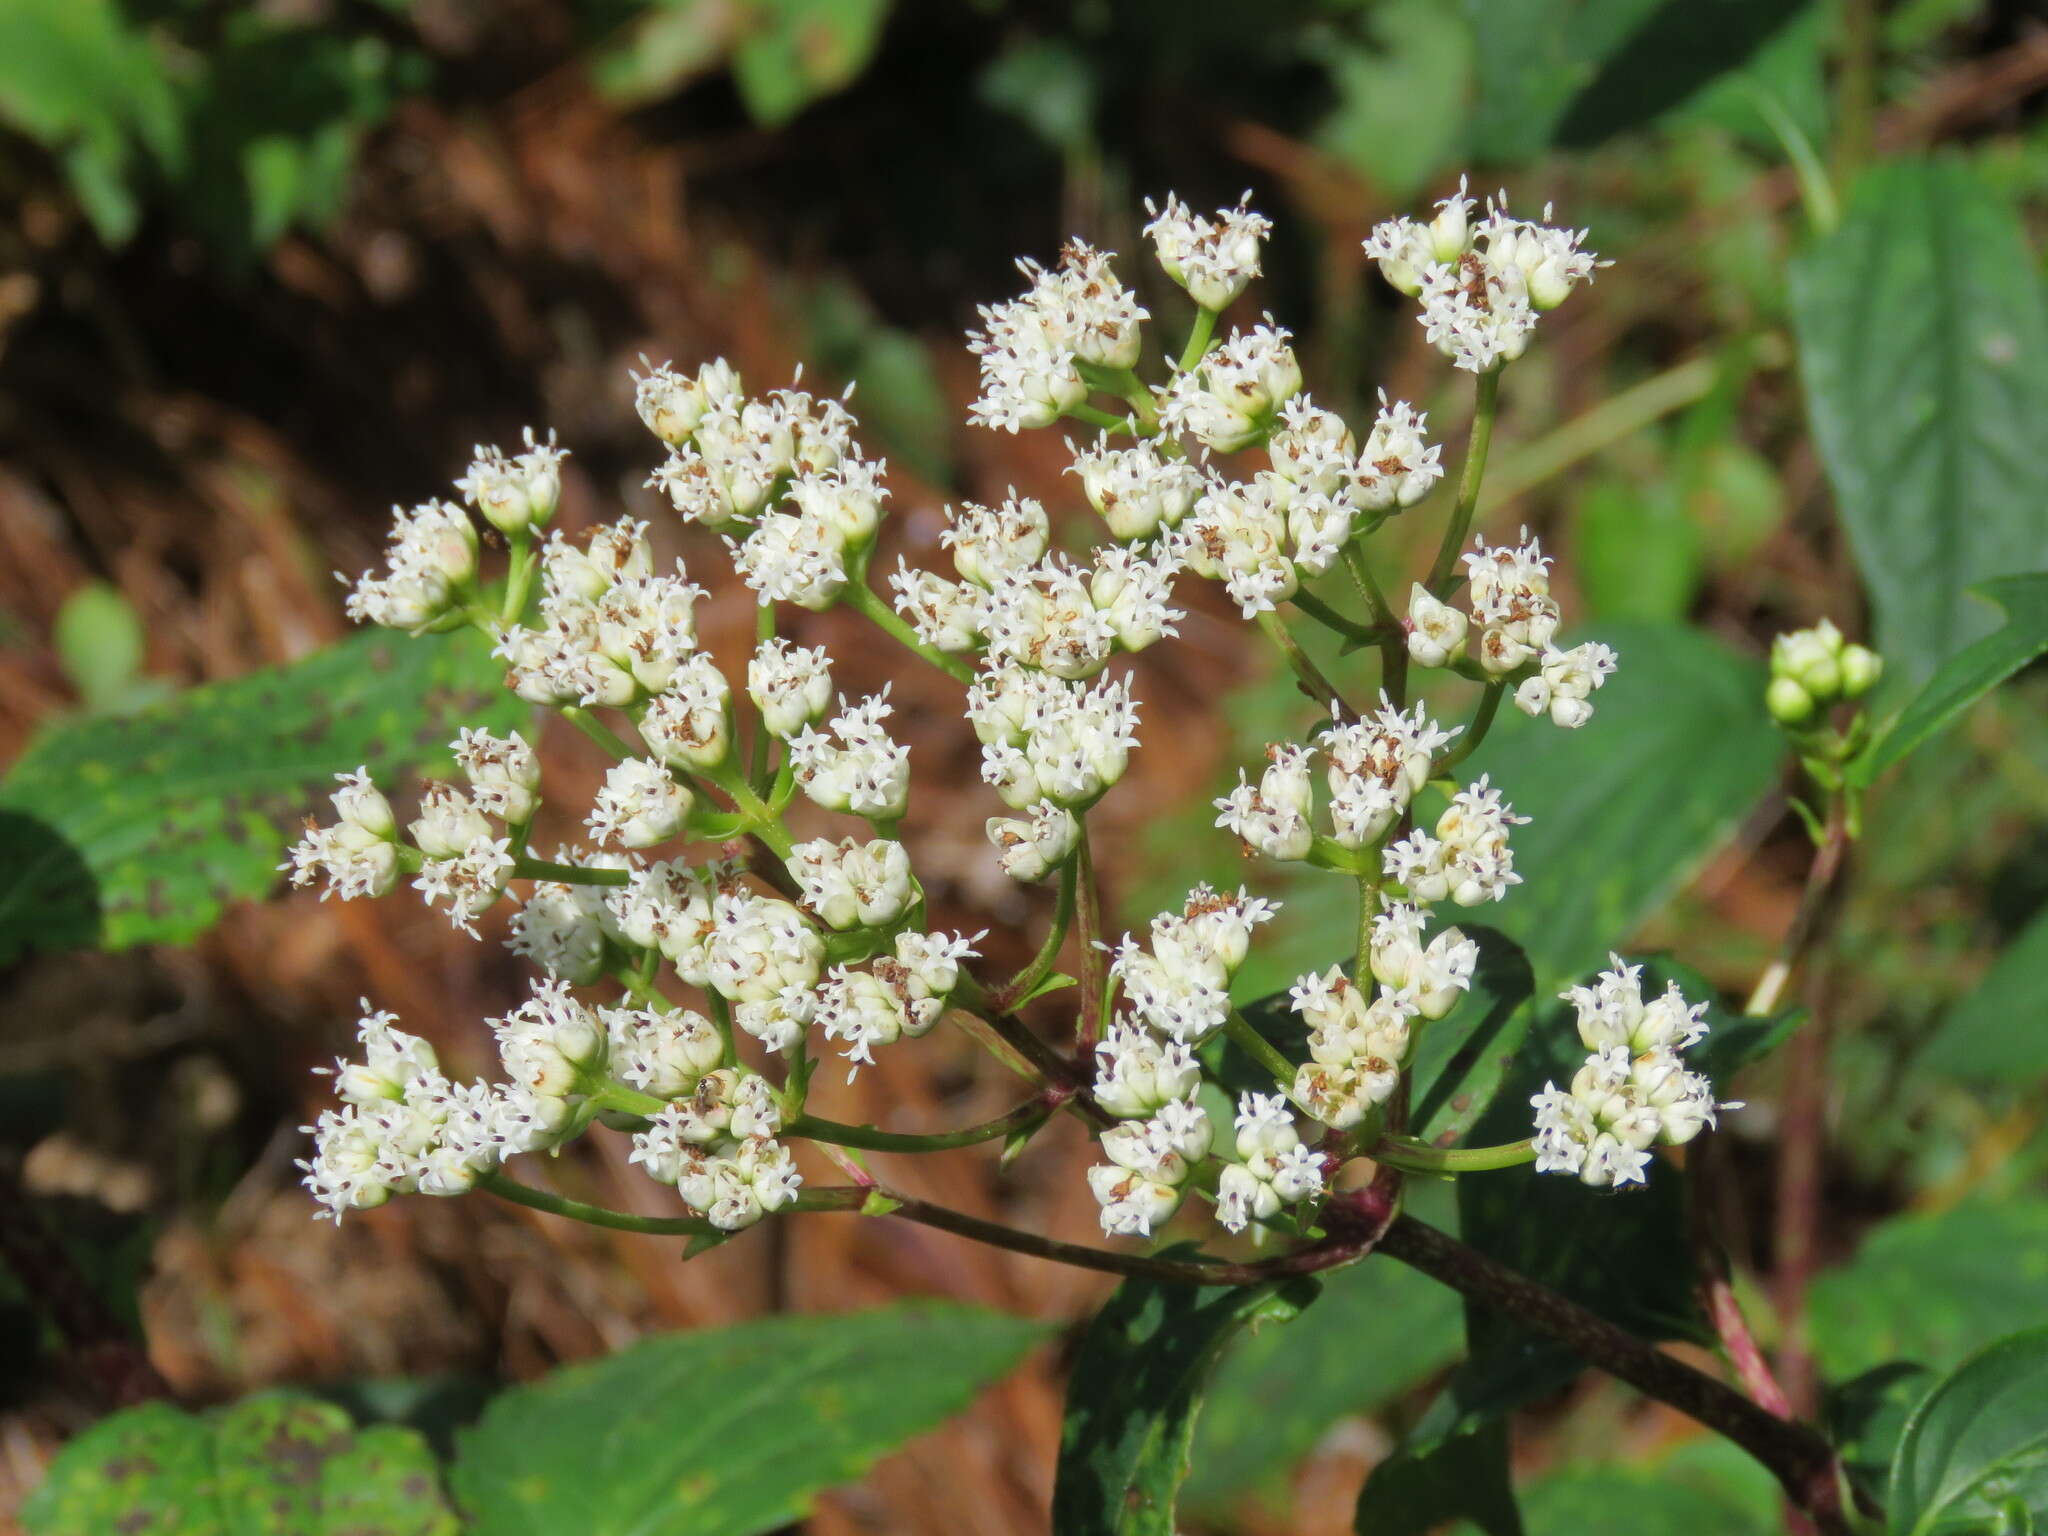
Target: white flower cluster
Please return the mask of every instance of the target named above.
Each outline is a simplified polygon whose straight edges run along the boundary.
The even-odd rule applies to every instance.
[[[335,894],[345,900],[386,895],[395,886],[401,856],[394,813],[386,797],[376,789],[364,766],[336,777],[342,787],[330,796],[338,821],[322,828],[309,820],[304,835],[280,869],[290,872],[292,885],[304,888],[324,876],[323,900]]]
[[[1078,477],[1088,502],[1103,519],[1112,537],[1124,542],[1142,542],[1177,526],[1206,488],[1206,479],[1201,470],[1184,458],[1167,456],[1149,439],[1124,448],[1113,447],[1105,434],[1092,449],[1080,451],[1067,444],[1073,460],[1068,469]]]
[[[1065,859],[1079,833],[1071,813],[1087,809],[1124,775],[1136,737],[1137,705],[1125,680],[1099,680],[1091,685],[1063,681],[1049,673],[1011,666],[984,672],[968,692],[967,716],[983,746],[982,776],[1013,809],[1030,813],[1029,822],[997,817],[987,824],[988,838],[1002,851],[1005,870],[1021,880],[1036,879]]]
[[[598,1021],[557,983],[540,983],[526,1005],[495,1025],[510,1084],[454,1083],[442,1074],[431,1044],[393,1027],[396,1015],[365,1009],[356,1027],[361,1060],[338,1060],[332,1071],[341,1107],[322,1111],[315,1125],[301,1128],[315,1139],[312,1159],[300,1161],[306,1187],[337,1222],[345,1211],[374,1208],[400,1192],[450,1196],[472,1189],[479,1175],[511,1156],[549,1146],[575,1114],[570,1098],[580,1082],[578,1062],[602,1061],[605,1039]]]
[[[752,401],[745,396],[738,376],[722,358],[701,367],[694,379],[676,374],[667,363],[636,379],[637,402],[643,421],[672,451],[646,483],[665,492],[680,517],[718,530],[756,518],[797,477],[828,474],[856,453],[852,442],[853,418],[841,400],[819,399],[792,387]]]
[[[1241,1096],[1235,1121],[1238,1161],[1225,1164],[1218,1179],[1217,1218],[1226,1229],[1237,1233],[1253,1221],[1266,1222],[1284,1207],[1322,1194],[1325,1188],[1325,1163],[1321,1154],[1302,1142],[1284,1096],[1249,1093]]]
[[[1261,271],[1261,243],[1271,230],[1271,221],[1250,209],[1248,190],[1235,208],[1218,210],[1214,220],[1198,217],[1176,196],[1169,194],[1163,211],[1147,199],[1144,207],[1151,218],[1142,233],[1153,241],[1161,268],[1205,310],[1221,311],[1237,298]]]
[[[1246,332],[1236,332],[1189,369],[1178,373],[1162,392],[1159,408],[1160,425],[1171,434],[1187,434],[1215,452],[1234,453],[1263,440],[1272,431],[1278,411],[1302,390],[1303,376],[1288,333],[1268,322]]]
[[[1742,1107],[1735,1103],[1715,1103],[1711,1082],[1684,1066],[1682,1054],[1706,1035],[1705,1004],[1690,1005],[1673,982],[1663,995],[1644,1001],[1639,968],[1611,955],[1613,969],[1600,975],[1593,985],[1573,988],[1560,995],[1576,1009],[1578,1033],[1589,1054],[1566,1091],[1549,1082],[1530,1102],[1536,1111],[1536,1171],[1570,1173],[1594,1188],[1644,1182],[1652,1145],[1682,1145],[1716,1122],[1717,1111]]]
[[[1593,715],[1591,696],[1615,670],[1619,659],[1611,648],[1593,641],[1564,650],[1553,644],[1561,612],[1549,589],[1548,559],[1524,528],[1520,545],[1488,546],[1482,537],[1463,558],[1470,586],[1471,616],[1440,600],[1419,583],[1413,585],[1405,628],[1410,656],[1419,666],[1448,667],[1464,660],[1474,627],[1478,635],[1470,656],[1488,680],[1520,680],[1513,695],[1516,706],[1531,717],[1548,713],[1555,723],[1568,729],[1583,726]]]
[[[629,1159],[658,1182],[674,1185],[685,1202],[721,1231],[741,1230],[795,1201],[802,1182],[787,1148],[774,1138],[782,1126],[782,1110],[768,1079],[740,1068],[723,1068],[703,1074],[687,1097],[656,1112],[645,1131],[635,1133]]]
[[[1459,790],[1436,823],[1434,836],[1419,829],[1387,847],[1384,857],[1385,872],[1403,886],[1410,901],[1427,904],[1448,900],[1465,907],[1504,899],[1508,889],[1522,880],[1514,871],[1508,829],[1529,820],[1516,814],[1484,775],[1478,781]]]
[[[1425,445],[1420,433],[1425,420],[1404,402],[1383,405],[1363,451],[1340,418],[1301,397],[1288,402],[1280,412],[1281,429],[1268,442],[1273,468],[1236,483],[1208,476],[1202,496],[1176,531],[1175,543],[1184,564],[1202,576],[1222,580],[1247,619],[1296,594],[1304,579],[1325,573],[1367,520],[1410,506],[1427,494],[1441,476],[1438,447]],[[1258,440],[1270,430],[1270,418],[1247,417],[1230,432]]]
[[[895,711],[884,693],[850,707],[840,699],[840,713],[829,722],[829,735],[807,724],[789,738],[789,750],[797,781],[809,798],[826,810],[851,813],[874,819],[893,820],[903,815],[909,792],[909,746],[894,742],[881,723]]]
[[[1096,1047],[1098,1069],[1094,1087],[1097,1103],[1123,1122],[1101,1133],[1106,1163],[1088,1173],[1107,1233],[1147,1235],[1177,1209],[1191,1172],[1209,1153],[1213,1129],[1193,1096],[1201,1077],[1191,1051],[1228,1020],[1228,982],[1246,955],[1254,928],[1269,920],[1277,908],[1242,891],[1225,897],[1204,884],[1191,892],[1181,913],[1161,914],[1152,922],[1149,951],[1125,935],[1111,969],[1132,1006]]]
[[[367,572],[353,582],[339,571],[335,578],[350,589],[344,607],[350,620],[418,632],[446,615],[464,590],[472,586],[477,568],[478,540],[474,526],[461,508],[439,500],[408,509],[394,508],[384,577]]]
[[[971,946],[980,939],[905,931],[896,937],[893,957],[876,958],[865,972],[845,965],[834,967],[820,990],[816,1018],[827,1038],[843,1042],[851,1079],[860,1064],[871,1064],[873,1047],[925,1035],[938,1023],[946,1000],[960,982],[960,962],[979,953]]]
[[[560,466],[568,451],[556,447],[553,432],[545,443],[538,443],[530,427],[524,431],[525,452],[509,456],[496,447],[478,445],[467,473],[454,485],[491,525],[506,535],[520,534],[547,524],[556,509],[560,498]]]
[[[1459,192],[1441,202],[1437,216],[1427,225],[1403,216],[1379,224],[1363,245],[1390,284],[1419,301],[1426,338],[1459,368],[1486,374],[1523,355],[1539,314],[1562,304],[1577,283],[1590,278],[1598,263],[1593,253],[1580,249],[1586,233],[1518,219],[1508,214],[1504,192],[1488,203],[1484,219],[1472,221],[1473,204],[1461,180]]]
[[[1332,842],[1347,850],[1362,850],[1379,841],[1430,778],[1436,755],[1458,732],[1437,727],[1419,702],[1409,714],[1394,707],[1383,697],[1378,711],[1353,722],[1334,721],[1317,737],[1326,768]],[[1215,824],[1236,834],[1249,849],[1281,861],[1308,858],[1314,845],[1312,764],[1317,751],[1299,744],[1276,744],[1268,747],[1269,764],[1256,787],[1249,783],[1241,769],[1239,787],[1213,803],[1220,813]]]
[[[1289,993],[1293,1009],[1309,1027],[1310,1060],[1300,1067],[1293,1086],[1295,1100],[1318,1120],[1338,1130],[1350,1129],[1393,1095],[1410,1053],[1412,1019],[1438,1020],[1448,1014],[1470,984],[1479,959],[1478,945],[1455,927],[1447,927],[1425,944],[1426,911],[1408,903],[1392,903],[1373,919],[1368,962],[1379,989],[1372,999],[1338,968],[1300,978]]]
[[[970,418],[987,427],[1015,432],[1050,425],[1088,395],[1082,365],[1119,372],[1138,360],[1144,311],[1110,268],[1108,255],[1075,240],[1063,249],[1059,266],[1049,270],[1024,258],[1017,264],[1031,285],[1022,297],[980,309],[984,330],[970,334],[969,348],[980,361],[981,394],[970,408]]]

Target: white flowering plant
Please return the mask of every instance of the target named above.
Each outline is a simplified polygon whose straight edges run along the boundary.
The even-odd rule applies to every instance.
[[[1356,423],[1309,396],[1291,336],[1271,318],[1227,324],[1260,275],[1270,224],[1244,200],[1205,216],[1169,196],[1143,229],[1159,268],[1187,297],[1169,345],[1110,255],[1075,240],[1049,265],[1021,260],[1025,291],[980,311],[976,425],[1064,440],[1070,495],[946,507],[942,568],[875,569],[894,489],[884,463],[865,452],[853,403],[791,386],[753,392],[724,359],[646,365],[634,397],[657,451],[647,482],[677,530],[623,516],[574,539],[554,527],[567,449],[530,431],[516,451],[480,447],[448,499],[396,511],[383,567],[346,580],[349,616],[390,632],[482,636],[508,696],[457,728],[450,776],[409,795],[366,765],[344,774],[281,868],[326,898],[407,898],[472,939],[494,915],[529,974],[521,998],[487,1022],[501,1070],[482,1080],[451,1077],[428,1039],[367,998],[299,1166],[316,1211],[338,1222],[401,1197],[487,1195],[599,1227],[687,1238],[686,1258],[761,1226],[828,1212],[907,1222],[1125,1280],[1085,1344],[1074,1399],[1179,1431],[1193,1410],[1177,1376],[1240,1325],[1298,1312],[1325,1270],[1395,1259],[1726,1435],[1761,1461],[1813,1529],[1842,1532],[1862,1518],[1832,1442],[1792,1414],[1705,1239],[1695,1262],[1705,1318],[1742,1390],[1686,1363],[1486,1240],[1504,1200],[1524,1228],[1602,1213],[1619,1239],[1582,1241],[1559,1261],[1597,1265],[1671,1216],[1670,1191],[1729,1112],[1725,1078],[1793,1028],[1783,1004],[1877,775],[2020,662],[1941,676],[1882,729],[1865,707],[1883,663],[1828,622],[1778,637],[1762,702],[1808,781],[1797,806],[1816,848],[1804,905],[1743,1009],[1731,1013],[1683,966],[1619,954],[1534,1007],[1528,958],[1481,918],[1519,897],[1515,758],[1478,755],[1507,704],[1539,732],[1601,732],[1601,691],[1627,657],[1574,631],[1538,538],[1475,529],[1504,375],[1602,264],[1580,232],[1458,188],[1425,219],[1389,219],[1363,249],[1473,400],[1454,482],[1424,411],[1384,396]],[[1133,656],[1174,641],[1195,607],[1254,628],[1298,691],[1291,730],[1238,770],[1205,819],[1248,871],[1125,925],[1107,911],[1090,819],[1150,737],[1172,743],[1174,721],[1143,720]],[[980,753],[986,860],[1045,920],[1014,973],[988,967],[989,934],[944,927],[919,872],[917,776],[889,688],[851,697],[816,615],[837,608],[863,619],[907,666],[942,674]],[[828,1119],[812,1100],[819,1067],[856,1074],[944,1027],[964,1033],[1030,1085],[1006,1113],[935,1133]],[[1001,1154],[1052,1136],[1088,1137],[1100,1239],[1085,1242],[952,1209],[904,1190],[871,1157]],[[1059,1530],[1129,1529],[1115,1508],[1169,1511],[1184,1466],[1172,1457],[1069,1444],[1054,1505]],[[1349,942],[1272,996],[1247,998],[1241,977],[1284,904],[1318,883],[1347,903]],[[589,1137],[614,1137],[669,1211],[602,1209],[512,1170]],[[544,773],[538,722],[559,715],[600,755],[595,791],[573,801]],[[699,631],[699,605],[739,586],[757,614],[751,650],[718,655]],[[1458,1183],[1464,1241],[1407,1209],[1417,1186]],[[656,557],[685,527],[716,568]],[[536,848],[543,821],[572,840]]]

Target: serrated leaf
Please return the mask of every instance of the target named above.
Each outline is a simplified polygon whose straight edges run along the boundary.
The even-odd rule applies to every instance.
[[[2004,610],[2007,624],[1949,658],[1876,740],[1848,769],[1850,782],[1865,786],[1952,724],[1970,706],[2048,650],[2048,572],[1984,582],[1972,589]]]
[[[2011,941],[1975,988],[1950,1010],[1916,1057],[1914,1066],[1975,1082],[2020,1084],[2048,1076],[2048,1031],[2037,1024],[2048,1009],[2048,911],[2041,912]]]
[[[299,819],[320,807],[335,775],[365,764],[382,780],[447,761],[446,746],[463,724],[508,731],[527,721],[529,710],[501,688],[502,668],[471,633],[418,640],[377,632],[362,635],[288,665],[194,689],[128,716],[63,722],[42,732],[0,784],[0,964],[27,949],[187,941],[211,925],[231,901],[259,896],[276,882],[275,869]]]
[[[2048,1517],[2048,1326],[2012,1335],[1984,1349],[1934,1388],[1909,1421],[1894,1461],[1886,1510],[1886,1530],[1893,1536],[1927,1536],[1934,1532],[2015,1530],[2005,1510],[2018,1509],[2036,1521]]]
[[[1790,276],[1791,309],[1812,432],[1877,614],[1877,641],[1892,676],[1914,684],[1991,628],[1991,615],[1964,590],[1987,579],[2048,567],[2048,460],[2038,450],[2039,423],[2048,418],[2048,315],[2038,266],[2013,207],[1963,165],[1947,161],[1899,161],[1873,168],[1859,182],[1841,226],[1794,261]]]
[[[750,1536],[801,1518],[817,1490],[858,1477],[876,1458],[964,1407],[978,1390],[1006,1372],[1045,1332],[1039,1324],[960,1304],[918,1302],[844,1315],[780,1317],[644,1341],[604,1360],[573,1366],[496,1398],[477,1425],[461,1435],[453,1487],[471,1519],[468,1536]]]
[[[1243,1327],[1293,1318],[1317,1296],[1317,1282],[1302,1279],[1253,1287],[1201,1288],[1133,1279],[1123,1283],[1096,1316],[1080,1346],[1069,1388],[1053,1504],[1052,1529],[1102,1536],[1173,1536],[1177,1493],[1188,1472],[1189,1451],[1205,1385],[1222,1349]]]
[[[1993,1339],[2040,1319],[2048,1280],[2048,1198],[1962,1205],[1940,1213],[1899,1215],[1874,1228],[1853,1260],[1816,1278],[1808,1297],[1808,1329],[1815,1355],[1827,1375],[1839,1381],[1901,1358],[1944,1371]]]
[[[457,1524],[442,1495],[433,1457],[419,1434],[391,1425],[355,1433],[344,1411],[299,1394],[279,1392],[258,1395],[202,1418],[164,1404],[151,1404],[112,1416],[67,1446],[21,1513],[31,1536],[286,1536],[454,1536]]]

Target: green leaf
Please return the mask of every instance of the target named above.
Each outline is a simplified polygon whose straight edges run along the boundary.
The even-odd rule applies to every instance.
[[[1589,610],[1594,618],[1675,622],[1684,619],[1699,583],[1702,560],[1702,538],[1675,486],[1642,489],[1622,480],[1602,480],[1589,485],[1579,502],[1577,516],[1578,572]]]
[[[1876,167],[1859,182],[1841,226],[1797,259],[1790,270],[1792,314],[1812,431],[1877,614],[1877,641],[1893,675],[1922,683],[1949,657],[1990,630],[1989,612],[1966,597],[1965,588],[1990,578],[2048,567],[2048,460],[2038,450],[2039,423],[2048,418],[2048,315],[2038,268],[2014,209],[1959,162],[1902,161]]]
[[[471,1518],[470,1536],[751,1536],[802,1518],[816,1491],[858,1477],[876,1458],[958,1411],[1044,1335],[1037,1323],[951,1303],[919,1302],[842,1315],[788,1316],[651,1339],[604,1360],[573,1366],[495,1398],[478,1425],[462,1434],[453,1480],[457,1497]]]
[[[2040,1023],[2048,1009],[2048,909],[2041,911],[2006,948],[1976,987],[1952,1008],[1918,1054],[1914,1066],[1974,1082],[2020,1084],[2048,1076],[2048,1031]]]
[[[1972,704],[2048,650],[2048,572],[1982,582],[1972,590],[1997,604],[2006,613],[2007,624],[1949,658],[1876,740],[1849,768],[1848,778],[1864,787],[1954,722]]]
[[[1433,1433],[1427,1418],[1415,1438],[1372,1470],[1359,1496],[1353,1527],[1358,1536],[1425,1536],[1451,1519],[1468,1519],[1487,1536],[1523,1536],[1523,1526],[1510,1482],[1508,1426],[1504,1417],[1488,1417]]]
[[[1188,1471],[1189,1451],[1205,1384],[1223,1347],[1243,1328],[1289,1320],[1316,1298],[1318,1285],[1308,1278],[1253,1287],[1201,1288],[1132,1279],[1123,1283],[1099,1312],[1083,1339],[1071,1378],[1053,1501],[1052,1529],[1101,1536],[1173,1536],[1176,1495]]]
[[[1403,202],[1418,194],[1458,151],[1471,87],[1473,40],[1453,8],[1433,0],[1386,0],[1367,13],[1368,41],[1337,32],[1308,34],[1303,43],[1327,68],[1334,105],[1313,134],[1316,145],[1363,173],[1390,199]]]
[[[1403,1265],[1384,1260],[1360,1263],[1327,1274],[1317,1305],[1284,1328],[1269,1328],[1243,1336],[1227,1351],[1207,1391],[1183,1502],[1186,1509],[1218,1514],[1280,1482],[1337,1419],[1378,1409],[1457,1360],[1462,1348],[1461,1307],[1455,1293]],[[1427,1192],[1411,1191],[1410,1207]]]
[[[418,1433],[392,1425],[354,1432],[344,1411],[297,1393],[264,1393],[202,1418],[159,1403],[125,1411],[102,1422],[65,1448],[21,1513],[30,1536],[348,1536],[455,1536],[457,1523],[443,1498],[433,1457]]]
[[[847,86],[859,75],[875,52],[892,0],[754,0],[748,7],[753,25],[733,55],[734,81],[749,112],[763,125],[773,127],[789,121],[810,104]]]
[[[1483,159],[1518,163],[1533,158],[1552,143],[1582,148],[1658,117],[1722,74],[1740,66],[1804,7],[1779,0],[1466,0],[1477,46],[1477,84],[1472,129],[1474,148]]]
[[[1887,1504],[1887,1530],[1894,1536],[1927,1536],[1934,1532],[2011,1530],[2000,1511],[2015,1506],[2038,1519],[2048,1515],[2048,1326],[2014,1334],[1984,1349],[1934,1388],[1909,1421],[1894,1462]]]
[[[1519,1494],[1527,1536],[1585,1536],[1617,1529],[1617,1513],[1622,1511],[1628,1536],[1774,1536],[1783,1529],[1778,1488],[1771,1476],[1731,1445],[1708,1437],[1688,1444],[1653,1467],[1610,1465],[1565,1468],[1538,1478]]]
[[[473,633],[415,640],[379,632],[362,635],[288,665],[194,689],[132,715],[64,722],[40,733],[0,786],[0,964],[31,947],[125,946],[145,942],[185,942],[213,924],[230,901],[259,896],[276,882],[276,866],[299,818],[319,807],[336,774],[364,765],[387,784],[401,773],[447,762],[446,746],[461,725],[516,729],[530,712],[500,686],[502,670]]]
[[[1617,649],[1620,668],[1596,696],[1594,719],[1575,732],[1507,710],[1467,766],[1468,778],[1487,773],[1530,824],[1513,831],[1514,860],[1524,882],[1485,915],[1527,951],[1540,992],[1548,992],[1591,969],[1678,889],[1736,827],[1778,777],[1784,748],[1762,705],[1763,671],[1705,635],[1672,625],[1600,625],[1592,635]]]
[[[66,599],[55,618],[52,639],[60,666],[89,709],[100,710],[117,705],[136,684],[144,654],[145,639],[140,618],[120,592],[104,582],[84,583]]]
[[[1092,145],[1099,87],[1090,57],[1067,38],[1024,38],[1013,41],[984,67],[976,83],[976,94],[988,105],[1021,120],[1049,146],[1067,155],[1086,153]]]
[[[1822,1425],[1829,1442],[1834,1445],[1851,1483],[1872,1505],[1881,1508],[1891,1465],[1910,1415],[1939,1378],[1936,1372],[1914,1362],[1893,1360],[1827,1390],[1822,1409]]]
[[[1527,957],[1515,942],[1495,929],[1462,923],[1457,926],[1480,945],[1480,956],[1469,990],[1444,1019],[1419,1026],[1419,1039],[1410,1068],[1413,1135],[1444,1146],[1461,1141],[1492,1103],[1527,1034],[1534,1012],[1534,977]]]
[[[1946,1370],[1986,1343],[2042,1317],[2044,1288],[2048,1288],[2048,1197],[1965,1205],[1944,1212],[1898,1216],[1875,1227],[1853,1260],[1816,1278],[1808,1298],[1808,1327],[1815,1355],[1827,1375],[1839,1381],[1902,1358]]]

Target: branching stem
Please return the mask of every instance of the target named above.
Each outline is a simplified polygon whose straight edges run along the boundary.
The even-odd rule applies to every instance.
[[[878,595],[862,581],[850,584],[842,594],[842,601],[915,653],[956,681],[964,684],[973,682],[973,671],[966,662],[925,643],[907,623]]]
[[[1435,594],[1443,597],[1464,547],[1476,508],[1497,409],[1500,368],[1478,375],[1476,402],[1460,481],[1457,500],[1426,585]]]

